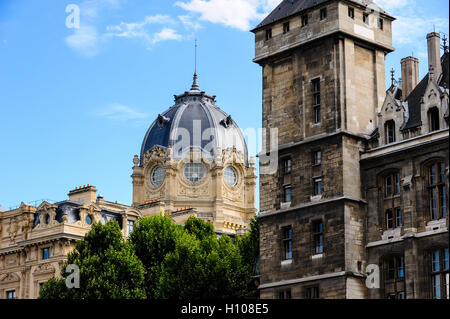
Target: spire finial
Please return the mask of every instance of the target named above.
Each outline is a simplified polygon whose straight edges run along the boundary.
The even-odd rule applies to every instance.
[[[198,86],[197,79],[197,71],[196,73],[197,65],[197,39],[195,39],[195,62],[194,67],[195,65],[193,80],[193,85],[192,83],[191,91],[200,91],[199,84]]]
[[[390,72],[391,74],[391,78],[392,86],[394,85],[395,81],[395,70],[392,68]]]

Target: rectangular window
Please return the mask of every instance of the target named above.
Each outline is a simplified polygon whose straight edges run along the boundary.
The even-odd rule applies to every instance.
[[[395,125],[394,121],[390,120],[385,123],[385,130],[386,144],[389,144],[395,142]]]
[[[131,220],[127,220],[127,236],[128,238],[133,231],[134,231],[135,221]]]
[[[322,254],[323,252],[323,223],[320,219],[319,221],[314,221],[313,224],[313,228],[314,246],[314,254]]]
[[[396,257],[396,262],[397,274],[397,278],[399,279],[403,279],[404,277],[404,257],[402,256],[398,257]]]
[[[383,30],[384,26],[384,20],[380,18],[378,20],[378,28],[381,30]]]
[[[403,290],[402,292],[398,292],[397,295],[397,299],[406,299],[406,294]]]
[[[285,174],[289,174],[291,171],[292,166],[292,162],[291,158],[286,158],[288,159],[284,159],[284,172]]]
[[[303,27],[307,25],[308,23],[308,18],[307,14],[303,15],[301,17],[301,26]]]
[[[50,247],[46,247],[48,248],[43,248],[42,251],[42,258],[43,260],[48,259],[51,257],[51,251]]]
[[[368,26],[369,22],[369,15],[365,13],[363,13],[363,23],[367,24]]]
[[[353,19],[354,19],[354,8],[349,7],[348,10],[348,16]]]
[[[320,83],[320,79],[314,79],[313,81],[312,79],[313,93],[313,98],[314,118],[314,123],[320,123],[321,121],[320,107],[321,103],[321,98]]]
[[[272,38],[272,29],[267,29],[266,32],[266,38],[265,36],[266,41]]]
[[[15,290],[10,290],[12,291],[6,291],[6,299],[16,299],[16,294]]]
[[[322,195],[323,187],[322,182],[322,178],[315,178],[314,180],[313,178],[314,188],[314,196],[321,195]]]
[[[321,164],[321,160],[322,156],[321,151],[314,151],[313,154],[313,165],[319,165]]]
[[[433,299],[450,299],[449,282],[449,255],[448,248],[444,248],[432,252],[431,257],[431,273],[432,295]]]
[[[283,255],[284,260],[291,260],[292,258],[292,227],[290,226],[283,228],[283,241],[284,253],[284,257]]]
[[[385,197],[391,197],[392,195],[392,176],[390,175],[385,178]]]
[[[291,202],[292,198],[291,190],[291,186],[289,185],[285,186],[284,187],[284,202]]]
[[[395,173],[385,177],[385,198],[389,198],[393,196],[400,195],[401,189],[401,182],[400,173]]]
[[[320,20],[323,20],[327,18],[327,10],[326,8],[322,8],[321,10],[320,8]]]
[[[290,30],[290,24],[291,23],[287,22],[283,24],[283,33],[285,34],[289,32]]]
[[[445,163],[435,163],[429,167],[428,172],[428,184],[429,198],[430,216],[432,220],[438,220],[436,219],[446,218],[448,213],[448,200],[447,187],[445,183]]]
[[[280,291],[279,294],[279,299],[291,299],[291,291],[289,288],[288,290]]]
[[[401,183],[400,179],[400,175],[401,174],[398,173],[394,174],[394,195],[399,195],[400,193],[400,183]]]
[[[305,299],[318,299],[319,297],[319,287],[315,286],[317,287],[309,287],[305,289]]]

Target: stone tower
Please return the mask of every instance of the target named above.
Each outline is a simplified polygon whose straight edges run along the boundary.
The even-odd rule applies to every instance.
[[[373,3],[360,1],[285,0],[252,31],[255,35],[255,62],[262,66],[263,88],[263,129],[278,129],[278,169],[275,174],[260,174],[261,244],[261,298],[364,298],[367,294],[364,282],[365,258],[364,236],[365,204],[361,194],[360,167],[359,162],[364,138],[376,128],[376,117],[385,99],[385,55],[393,50],[391,24],[394,18]]]

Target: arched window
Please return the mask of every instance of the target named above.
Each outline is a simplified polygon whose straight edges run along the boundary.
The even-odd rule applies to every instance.
[[[445,162],[435,162],[427,167],[427,178],[430,216],[431,220],[436,220],[447,217],[448,209],[448,197],[445,174]]]
[[[429,128],[430,132],[435,131],[440,129],[439,124],[439,111],[437,107],[434,107],[429,109],[428,114]]]
[[[395,142],[396,138],[395,137],[395,122],[392,120],[390,120],[385,123],[385,143],[388,144]]]
[[[403,255],[391,255],[386,257],[383,261],[384,290],[386,299],[406,299],[405,286],[405,264]]]

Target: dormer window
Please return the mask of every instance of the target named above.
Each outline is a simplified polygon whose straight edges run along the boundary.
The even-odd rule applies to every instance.
[[[428,111],[429,127],[430,132],[436,131],[440,129],[439,122],[439,111],[437,107],[433,107]]]
[[[285,34],[289,32],[290,30],[290,24],[291,23],[287,22],[283,24],[283,34]]]
[[[395,142],[395,122],[392,120],[385,122],[385,143],[388,144]]]
[[[267,29],[266,31],[266,35],[265,37],[266,41],[272,38],[272,29]]]

